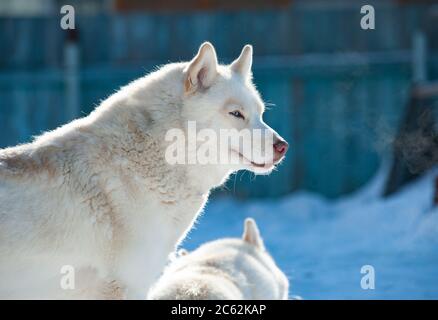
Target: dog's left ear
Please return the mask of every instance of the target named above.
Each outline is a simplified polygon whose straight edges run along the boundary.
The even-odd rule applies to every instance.
[[[179,249],[177,252],[177,256],[180,257],[185,256],[189,254],[188,250],[181,248],[183,249]]]
[[[263,250],[264,248],[263,239],[261,238],[259,230],[256,223],[254,219],[250,218],[245,219],[244,228],[244,232],[242,238],[244,241],[259,248]]]
[[[237,73],[244,77],[246,79],[250,79],[252,76],[251,68],[252,68],[253,53],[253,49],[251,45],[245,45],[240,55],[236,60],[232,62],[231,67],[232,70]]]
[[[218,73],[217,69],[218,65],[217,56],[215,50],[213,46],[210,42],[204,42],[199,49],[197,54],[190,62],[184,71],[186,75],[185,82],[185,92],[190,93],[203,88],[207,88],[211,86]]]

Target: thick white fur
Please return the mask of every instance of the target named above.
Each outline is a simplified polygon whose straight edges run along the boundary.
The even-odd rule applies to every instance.
[[[178,300],[233,300],[284,299],[288,299],[288,281],[286,277],[277,266],[265,249],[254,220],[248,218],[245,223],[245,230],[242,239],[222,239],[207,243],[192,252],[179,255],[173,263],[171,263],[157,283],[153,286],[149,294],[149,299]]]
[[[149,287],[162,271],[168,256],[185,236],[206,202],[211,189],[223,183],[232,172],[244,168],[264,173],[273,169],[272,159],[254,159],[267,165],[263,168],[238,165],[169,165],[164,156],[166,147],[165,134],[171,128],[186,129],[187,120],[196,120],[200,127],[217,129],[225,127],[263,127],[270,129],[262,121],[263,104],[249,77],[227,66],[218,65],[215,50],[211,44],[205,42],[192,62],[166,65],[157,71],[133,82],[105,100],[89,116],[72,122],[37,138],[31,143],[0,150],[0,298],[97,298],[145,298]],[[75,290],[64,290],[60,288],[61,269],[65,264],[75,268]],[[244,122],[229,116],[225,109],[230,107],[231,103],[245,110],[249,120]]]

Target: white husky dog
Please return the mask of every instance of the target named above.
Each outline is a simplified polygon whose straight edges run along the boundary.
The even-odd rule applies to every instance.
[[[262,121],[264,105],[251,81],[252,47],[245,46],[240,56],[229,66],[218,65],[215,49],[210,43],[204,43],[192,61],[165,65],[161,69],[131,83],[101,103],[89,116],[72,122],[37,138],[31,143],[0,150],[0,298],[145,298],[149,287],[162,271],[168,256],[185,236],[206,202],[211,189],[223,183],[233,171],[247,169],[259,173],[268,173],[283,158],[288,144]],[[249,129],[262,128],[275,136],[272,144],[262,147],[262,139],[251,138],[254,148],[275,150],[265,156],[253,156],[231,146],[227,152],[248,161],[237,164],[208,164],[172,165],[166,159],[165,154],[170,142],[166,140],[166,132],[177,127],[186,133],[188,121],[196,121],[199,128],[210,128],[218,132],[221,128]]]
[[[149,299],[184,300],[190,299],[199,300],[221,300],[288,299],[288,279],[277,266],[265,249],[256,224],[253,219],[246,219],[242,239],[222,239],[206,243],[191,253],[183,252],[171,263],[157,283],[153,286],[149,294]]]

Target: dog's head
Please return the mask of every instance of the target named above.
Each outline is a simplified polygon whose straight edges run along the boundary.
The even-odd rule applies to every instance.
[[[239,57],[229,65],[219,65],[214,47],[209,42],[202,44],[197,54],[184,68],[184,87],[183,110],[184,118],[193,121],[199,134],[197,142],[198,152],[200,144],[202,144],[207,157],[219,159],[220,165],[232,171],[247,169],[259,174],[269,173],[284,157],[288,148],[288,143],[263,121],[264,104],[252,81],[252,47],[246,44]]]
[[[266,250],[261,236],[255,220],[251,218],[247,218],[244,223],[244,230],[242,238],[243,242],[248,246],[254,249],[256,261],[259,261],[264,268],[257,269],[259,268],[254,269],[252,273],[258,280],[254,287],[256,290],[260,287],[264,289],[259,293],[261,298],[265,296],[269,291],[271,294],[270,299],[288,299],[289,282],[286,276],[278,267]]]

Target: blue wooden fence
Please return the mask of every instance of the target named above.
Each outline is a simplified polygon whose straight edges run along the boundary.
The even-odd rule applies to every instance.
[[[285,162],[269,178],[241,172],[227,184],[227,189],[240,197],[276,197],[301,188],[316,191],[331,197],[353,191],[366,182],[375,172],[383,155],[388,154],[393,136],[404,110],[411,77],[411,38],[427,11],[426,7],[378,7],[377,29],[371,32],[361,31],[359,8],[352,7],[318,11],[292,8],[286,11],[218,12],[183,14],[137,14],[83,17],[77,18],[80,37],[81,67],[79,75],[81,114],[86,114],[121,85],[145,73],[159,63],[189,59],[203,40],[211,40],[215,45],[221,59],[226,62],[237,56],[243,43],[252,43],[255,49],[254,72],[256,83],[266,102],[276,104],[266,114],[265,120],[290,142],[291,150]],[[31,136],[53,128],[69,120],[64,110],[66,96],[63,63],[64,31],[60,29],[58,17],[0,19],[0,147],[28,141]]]

